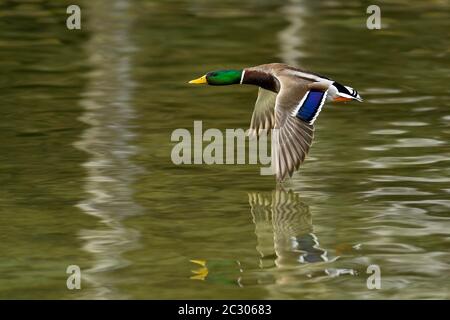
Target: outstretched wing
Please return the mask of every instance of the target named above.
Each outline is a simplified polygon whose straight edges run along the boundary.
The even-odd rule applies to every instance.
[[[251,137],[254,136],[258,136],[262,130],[266,130],[267,134],[275,125],[275,120],[274,111],[276,98],[277,94],[271,91],[259,88],[258,95],[255,106],[251,121],[248,135]]]
[[[322,87],[287,76],[278,77],[281,84],[281,88],[276,100],[275,113],[275,129],[272,139],[272,165],[275,171],[278,182],[284,180],[286,176],[292,176],[292,174],[300,165],[304,161],[312,143],[314,135],[314,128],[313,124],[325,101],[326,97],[326,87]]]

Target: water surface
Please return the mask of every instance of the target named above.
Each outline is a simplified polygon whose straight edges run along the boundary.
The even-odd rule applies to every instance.
[[[251,1],[130,1],[78,1],[82,9],[82,31],[68,31],[65,26],[67,1],[9,1],[0,5],[0,140],[0,298],[108,299],[185,298],[321,299],[449,298],[450,245],[449,94],[449,6],[447,1],[394,1],[382,5],[382,30],[366,29],[366,5],[358,1]],[[174,165],[169,158],[174,145],[169,136],[177,127],[192,130],[194,120],[202,120],[204,128],[248,128],[256,93],[253,87],[192,87],[185,82],[213,69],[244,67],[277,61],[303,66],[358,89],[365,100],[363,104],[328,104],[316,123],[316,140],[304,165],[283,187],[276,186],[273,176],[259,176],[260,165]],[[82,271],[82,290],[69,291],[66,287],[68,265],[79,265]],[[382,269],[382,289],[368,290],[366,268],[373,263]]]

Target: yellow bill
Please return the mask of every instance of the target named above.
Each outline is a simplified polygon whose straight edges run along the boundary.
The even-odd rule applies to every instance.
[[[205,267],[206,265],[206,261],[204,260],[190,260],[190,262],[200,265],[200,266]]]
[[[202,77],[189,81],[190,84],[205,84],[207,83],[206,76],[206,75],[202,76]]]

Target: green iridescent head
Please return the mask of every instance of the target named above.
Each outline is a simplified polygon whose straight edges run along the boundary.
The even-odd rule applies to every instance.
[[[243,70],[219,70],[213,71],[208,73],[200,78],[189,81],[189,83],[196,84],[206,84],[219,86],[220,85],[225,85],[238,84],[240,83]]]

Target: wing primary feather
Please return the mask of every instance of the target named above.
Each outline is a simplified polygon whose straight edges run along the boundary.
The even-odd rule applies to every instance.
[[[273,75],[278,85],[276,90],[278,94],[260,87],[250,125],[249,135],[259,136],[263,130],[271,131],[272,145],[271,151],[272,157],[272,168],[279,182],[283,181],[287,176],[291,177],[294,171],[303,163],[312,143],[314,136],[314,128],[313,124],[321,110],[326,98],[326,93],[331,81],[317,76],[299,77],[305,76],[306,72],[286,72],[286,65],[268,64],[263,67]]]
[[[259,136],[264,129],[269,132],[274,126],[275,121],[274,110],[276,98],[276,93],[266,90],[262,88],[259,88],[258,95],[255,105],[254,111],[251,118],[249,134]]]

